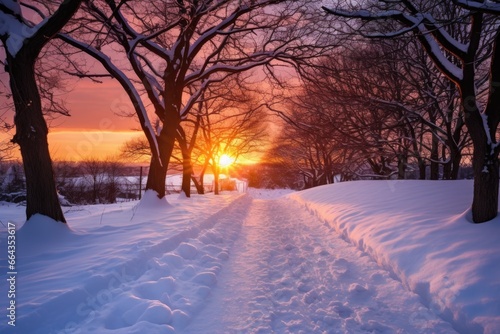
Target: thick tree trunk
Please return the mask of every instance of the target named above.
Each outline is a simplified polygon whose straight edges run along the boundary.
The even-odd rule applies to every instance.
[[[469,120],[468,128],[473,141],[474,149],[472,161],[474,177],[474,184],[472,210],[472,215],[474,223],[482,223],[491,220],[497,216],[498,212],[499,180],[499,172],[498,153],[493,153],[490,145],[488,144],[480,114],[471,112],[469,118],[477,117],[476,122]]]
[[[496,87],[500,79],[500,53],[498,48],[500,36],[498,32],[495,38],[494,49],[492,57],[489,86],[489,96],[485,112],[481,114],[476,94],[475,79],[475,59],[480,39],[483,19],[483,14],[475,12],[472,16],[471,38],[469,49],[473,51],[464,58],[463,73],[463,78],[460,84],[460,92],[464,114],[464,120],[472,140],[474,149],[472,161],[474,176],[474,185],[472,209],[472,215],[474,223],[480,223],[488,221],[496,217],[498,213],[498,196],[499,186],[498,153],[492,150],[493,143],[489,143],[488,137],[494,140],[498,124],[500,101],[500,92]],[[487,129],[484,127],[486,114]]]
[[[161,163],[156,158],[152,157],[150,162],[150,166],[145,190],[154,190],[157,194],[158,198],[164,198],[166,193],[165,188],[166,178],[168,167],[173,150],[176,136],[176,129],[178,124],[173,124],[173,121],[165,124],[157,139]]]
[[[500,120],[500,91],[497,86],[500,81],[500,28],[497,29],[492,57],[489,84],[489,95],[486,109],[483,115],[479,114],[476,100],[473,107],[475,107],[469,115],[466,113],[465,122],[474,145],[473,161],[474,177],[474,195],[472,207],[472,215],[475,223],[480,223],[488,221],[496,217],[498,213],[499,183],[499,172],[498,151],[492,147],[496,142],[496,136],[498,127]],[[462,96],[467,96],[472,95],[474,86],[471,84],[462,91]],[[487,129],[484,126],[484,116],[486,115]],[[463,102],[465,112],[467,112],[467,104]],[[468,73],[464,71],[464,79]],[[488,143],[488,136],[492,142]],[[473,69],[473,64],[468,66]]]
[[[165,193],[166,171],[167,169],[164,163],[164,159],[162,159],[162,164],[156,159],[152,156],[150,163],[149,169],[146,186],[145,190],[154,190],[157,194],[158,198],[161,198],[165,197]],[[162,149],[159,149],[161,154]]]
[[[63,2],[55,12],[43,22],[29,38],[16,41],[22,43],[21,49],[15,52],[6,41],[14,39],[20,31],[15,32],[7,30],[7,34],[2,34],[2,41],[7,59],[11,90],[14,102],[16,115],[14,120],[16,127],[16,134],[12,140],[20,146],[26,181],[27,200],[26,215],[28,219],[35,214],[41,214],[61,222],[66,223],[60,204],[55,186],[55,180],[47,140],[48,128],[43,116],[40,97],[35,78],[34,69],[36,59],[44,46],[67,22],[74,15],[82,0],[68,0]],[[15,36],[7,36],[14,32]]]
[[[499,170],[498,157],[498,153],[493,152],[492,145],[488,144],[488,140],[483,123],[483,119],[476,102],[472,103],[467,104],[462,102],[466,115],[465,119],[473,144],[473,154],[472,161],[474,177],[474,184],[472,210],[472,215],[474,223],[480,223],[488,221],[496,217],[498,213]],[[474,96],[474,86],[471,84],[462,86],[462,96]]]
[[[33,65],[34,61],[23,53],[14,58],[9,57],[8,61],[9,65],[10,82],[16,113],[15,117],[16,133],[13,139],[20,147],[26,181],[26,194],[27,198],[26,215],[28,219],[35,214],[41,214],[61,222],[66,223],[59,201],[55,185],[55,180],[47,140],[48,129],[42,112],[41,101],[36,82]]]
[[[498,202],[499,180],[499,166],[497,157],[492,157],[490,161],[485,162],[485,150],[476,147],[473,156],[474,182],[474,193],[472,207],[473,222],[480,223],[488,221],[496,217],[498,213]]]

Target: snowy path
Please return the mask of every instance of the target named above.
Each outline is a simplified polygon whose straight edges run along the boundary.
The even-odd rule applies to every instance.
[[[332,185],[290,194],[290,190],[273,190],[249,189],[248,194],[234,194],[194,196],[190,200],[174,195],[160,202],[154,194],[140,203],[134,202],[76,207],[67,212],[69,227],[41,217],[26,226],[19,225],[25,214],[23,207],[0,202],[1,220],[13,222],[21,228],[16,229],[16,268],[19,274],[16,280],[16,328],[9,324],[7,289],[13,284],[0,284],[0,306],[3,310],[0,333],[59,334],[87,334],[304,333],[455,333],[499,334],[499,242],[500,228],[499,219],[487,224],[470,224],[463,210],[469,206],[472,182],[394,182],[360,181]],[[7,249],[6,227],[0,223],[0,249]],[[0,270],[5,276],[7,260],[5,251],[0,257]]]
[[[292,201],[285,199],[266,200],[254,199],[245,214],[240,215],[244,219],[229,252],[229,259],[223,265],[217,280],[217,286],[213,288],[205,306],[182,333],[453,333],[451,326],[437,317],[420,303],[418,296],[409,292],[397,281],[391,278],[389,273],[379,268],[368,256],[347,243],[315,217]]]

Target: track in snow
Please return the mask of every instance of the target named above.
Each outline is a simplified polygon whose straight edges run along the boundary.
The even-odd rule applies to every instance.
[[[241,228],[218,277],[217,286],[213,288],[206,305],[182,333],[431,333],[453,333],[451,326],[437,317],[419,301],[418,296],[408,291],[397,281],[391,278],[388,272],[379,268],[368,256],[343,240],[331,229],[323,224],[320,220],[292,201],[283,198],[271,200],[254,199],[251,205],[245,207],[248,211],[246,215],[242,214]]]

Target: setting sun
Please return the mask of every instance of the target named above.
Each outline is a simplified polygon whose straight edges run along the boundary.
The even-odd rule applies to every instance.
[[[226,154],[224,154],[220,157],[219,162],[220,167],[225,168],[231,165],[234,161],[234,159],[228,155]]]

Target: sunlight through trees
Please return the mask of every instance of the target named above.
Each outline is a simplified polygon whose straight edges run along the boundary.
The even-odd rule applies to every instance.
[[[128,161],[148,160],[146,189],[164,198],[167,173],[182,173],[182,192],[190,198],[192,184],[199,193],[204,193],[203,184],[206,173],[213,173],[216,193],[221,169],[239,168],[252,157],[263,157],[252,172],[259,184],[283,184],[300,189],[352,179],[443,179],[474,178],[473,216],[476,222],[488,221],[496,216],[498,210],[499,146],[498,139],[500,93],[495,88],[500,77],[498,48],[500,5],[473,1],[372,1],[350,7],[348,2],[333,2],[325,7],[324,1],[170,1],[84,1],[47,2],[38,0],[25,4],[10,0],[0,0],[0,18],[6,23],[0,29],[0,35],[5,55],[2,64],[8,76],[0,76],[3,89],[0,94],[6,102],[2,110],[2,128],[9,128],[9,122],[3,110],[15,110],[16,132],[11,141],[20,146],[26,181],[27,217],[39,212],[64,222],[57,197],[47,139],[47,121],[57,114],[70,115],[65,103],[66,82],[83,79],[99,85],[103,78],[117,81],[132,109],[123,114],[135,118],[143,137],[124,143],[122,158]],[[8,146],[1,141],[0,152],[9,152]]]

